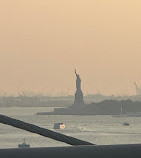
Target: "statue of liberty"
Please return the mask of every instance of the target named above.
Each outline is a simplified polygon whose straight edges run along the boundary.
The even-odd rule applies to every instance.
[[[75,96],[74,105],[78,107],[79,107],[83,105],[84,105],[83,94],[81,90],[81,79],[79,75],[79,73],[78,75],[75,68],[76,82],[76,89]]]
[[[75,68],[76,81],[76,88],[77,90],[81,90],[81,80],[79,74],[78,75]]]

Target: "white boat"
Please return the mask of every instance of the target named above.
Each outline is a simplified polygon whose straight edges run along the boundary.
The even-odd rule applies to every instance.
[[[65,124],[63,123],[55,123],[54,125],[54,129],[64,129],[65,128]]]
[[[22,144],[18,144],[18,148],[30,148],[30,145],[25,142],[25,138],[24,137],[24,142]]]

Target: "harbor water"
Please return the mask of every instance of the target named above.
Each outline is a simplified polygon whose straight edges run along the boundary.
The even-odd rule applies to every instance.
[[[108,115],[107,116],[103,115],[92,116],[68,115],[36,115],[37,112],[53,111],[53,108],[45,107],[15,107],[11,108],[0,108],[0,114],[3,114],[13,118],[21,120],[42,127],[71,136],[77,138],[91,142],[98,145],[107,144],[128,144],[141,143],[141,117],[115,117]],[[0,124],[0,138],[1,142],[0,144],[0,148],[17,148],[18,144],[22,143],[24,138],[28,144],[32,147],[42,147],[65,146],[69,146],[67,144],[43,137],[39,135],[35,134],[3,124]],[[58,123],[56,122],[61,122],[65,124],[66,128],[62,130],[53,130],[54,123]],[[131,125],[127,126],[123,126],[123,122],[127,122]]]

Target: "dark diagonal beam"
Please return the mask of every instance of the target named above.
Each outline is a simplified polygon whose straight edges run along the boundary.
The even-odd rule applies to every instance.
[[[72,137],[61,134],[44,128],[42,128],[38,126],[31,124],[15,119],[8,117],[4,115],[0,115],[0,123],[1,123],[15,127],[27,131],[38,134],[42,136],[46,137],[59,141],[72,145],[95,145],[89,142],[85,141]]]

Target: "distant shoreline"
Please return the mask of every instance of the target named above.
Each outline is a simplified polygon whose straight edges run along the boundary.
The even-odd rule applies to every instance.
[[[135,101],[135,102],[131,100],[124,100],[120,101],[114,100],[105,100],[97,103],[96,102],[89,104],[85,104],[78,106],[74,104],[71,106],[67,108],[54,108],[54,111],[50,112],[38,112],[37,115],[121,115],[121,111],[123,116],[129,113],[136,113],[140,112],[141,114],[141,102]],[[122,112],[121,110],[122,108]]]

